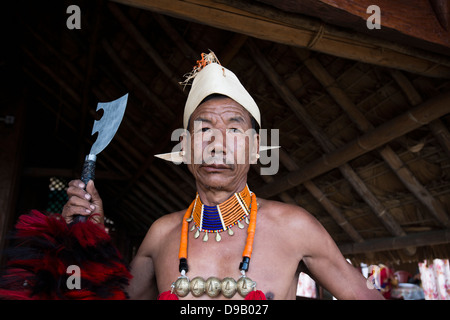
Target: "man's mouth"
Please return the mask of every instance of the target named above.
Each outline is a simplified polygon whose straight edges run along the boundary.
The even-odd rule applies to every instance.
[[[210,161],[206,162],[203,162],[201,166],[201,168],[202,168],[208,172],[220,172],[224,170],[231,170],[233,166],[232,165],[228,165],[224,163],[221,161]]]
[[[227,169],[231,168],[227,165],[223,164],[205,164],[201,166],[206,167],[207,167],[219,169]]]

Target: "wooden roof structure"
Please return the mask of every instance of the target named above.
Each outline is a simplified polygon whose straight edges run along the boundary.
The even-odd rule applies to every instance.
[[[347,258],[368,263],[414,261],[426,258],[448,258],[450,254],[450,9],[447,1],[417,0],[413,8],[408,1],[377,0],[381,13],[381,29],[368,29],[365,21],[371,16],[366,10],[373,1],[337,1],[317,0],[297,1],[175,0],[167,1],[147,0],[81,1],[59,1],[47,6],[40,2],[20,1],[11,9],[5,41],[7,45],[1,53],[2,86],[1,159],[0,209],[5,212],[0,219],[0,238],[4,238],[19,214],[29,209],[45,206],[48,177],[79,178],[83,160],[95,138],[90,136],[93,121],[101,116],[95,112],[97,102],[113,100],[129,92],[128,106],[120,128],[113,141],[98,157],[96,183],[104,202],[107,217],[114,221],[114,235],[124,255],[130,258],[151,224],[164,214],[186,208],[195,194],[195,184],[185,165],[178,166],[153,157],[157,153],[170,152],[177,142],[171,140],[172,130],[182,127],[182,113],[189,88],[179,86],[184,74],[190,71],[202,52],[214,51],[223,65],[235,72],[261,109],[263,129],[280,129],[279,172],[273,176],[261,176],[259,165],[253,166],[248,179],[249,186],[258,196],[303,206],[323,224]],[[69,29],[66,23],[71,14],[65,10],[75,3],[81,10],[81,29]],[[7,124],[7,115],[14,115],[14,124]]]

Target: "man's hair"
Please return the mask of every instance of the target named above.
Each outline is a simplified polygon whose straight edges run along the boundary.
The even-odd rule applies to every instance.
[[[208,101],[211,100],[219,98],[229,98],[228,96],[221,94],[213,93],[215,94],[211,94],[204,98],[199,104],[200,105],[203,103]],[[251,121],[252,129],[253,129],[257,132],[259,132],[259,125],[255,118],[247,111],[249,114]],[[190,119],[191,121],[190,117],[189,119],[187,128],[189,132],[190,130]]]

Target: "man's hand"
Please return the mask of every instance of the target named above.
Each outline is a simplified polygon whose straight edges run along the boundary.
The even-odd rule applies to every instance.
[[[80,180],[73,180],[69,182],[69,186],[67,192],[69,199],[63,208],[62,217],[65,219],[66,223],[72,223],[74,215],[80,215],[85,216],[92,221],[99,224],[104,224],[104,214],[102,201],[92,179],[89,181],[86,187],[86,192],[84,189],[85,184]]]

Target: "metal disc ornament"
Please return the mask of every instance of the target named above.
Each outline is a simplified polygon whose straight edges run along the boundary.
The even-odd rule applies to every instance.
[[[184,297],[189,293],[190,289],[189,279],[186,277],[181,277],[177,279],[174,285],[174,290],[176,294],[180,297]]]
[[[222,289],[222,294],[227,298],[232,298],[235,294],[237,290],[237,286],[236,282],[233,278],[227,277],[222,280],[221,291]]]
[[[240,295],[245,298],[247,295],[249,293],[254,290],[255,284],[256,283],[249,278],[244,276],[237,281],[237,290]]]
[[[205,280],[201,277],[196,277],[190,281],[190,290],[193,296],[198,297],[202,296],[205,292],[206,284]]]
[[[207,295],[212,298],[216,297],[220,294],[221,290],[221,280],[215,277],[211,277],[207,279],[205,285],[205,290]]]

